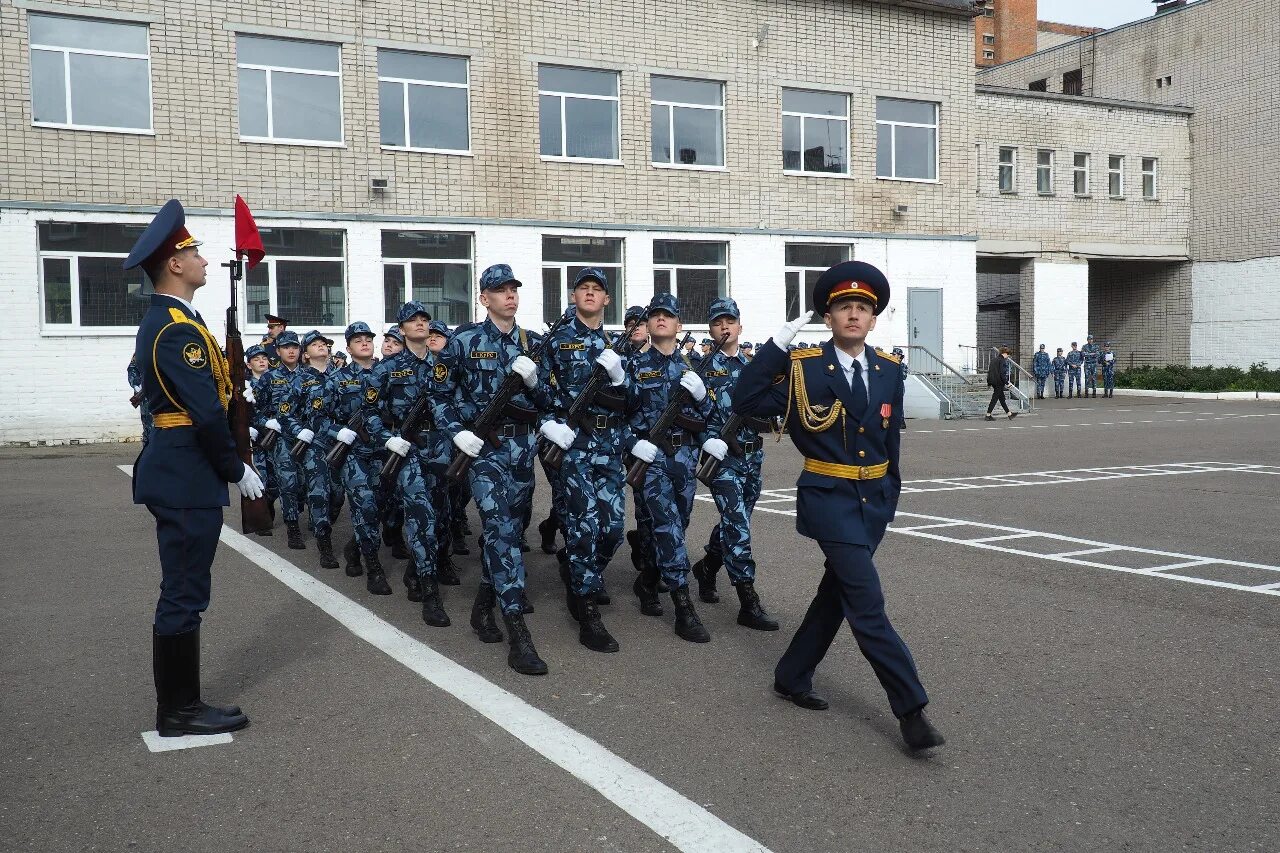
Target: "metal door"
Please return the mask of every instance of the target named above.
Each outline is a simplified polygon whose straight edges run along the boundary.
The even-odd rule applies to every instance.
[[[909,343],[913,346],[923,347],[937,358],[943,358],[942,315],[942,289],[909,288],[908,293],[908,309]]]

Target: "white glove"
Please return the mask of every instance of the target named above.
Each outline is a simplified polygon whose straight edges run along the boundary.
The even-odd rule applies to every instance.
[[[468,430],[463,430],[453,437],[453,442],[460,451],[473,458],[477,458],[484,446],[483,440],[479,436]]]
[[[516,358],[512,363],[512,370],[522,378],[526,387],[533,388],[537,383],[537,367],[535,363],[526,356],[522,355]]]
[[[620,356],[611,349],[605,349],[595,361],[596,364],[605,369],[613,386],[621,385],[624,381],[624,372]]]
[[[264,490],[263,481],[251,465],[244,465],[244,473],[236,485],[244,498],[255,499],[262,497]]]
[[[647,463],[652,463],[655,459],[658,453],[658,448],[652,443],[647,440],[641,439],[635,444],[631,450],[631,455]]]
[[[712,438],[705,441],[702,446],[702,450],[719,461],[723,461],[728,451],[728,446],[726,442],[718,438]]]
[[[707,394],[706,388],[700,377],[695,373],[691,371],[685,371],[681,377],[680,382],[681,387],[688,391],[693,398],[695,402],[702,402],[705,398]]]
[[[793,341],[795,337],[812,319],[813,312],[805,311],[795,319],[785,324],[781,328],[773,337],[774,344],[783,350]]]
[[[539,433],[557,445],[563,450],[569,450],[576,437],[575,431],[566,425],[557,421],[548,421],[540,427]]]
[[[264,423],[264,426],[269,429],[278,433],[282,433],[282,427],[278,420],[274,418],[271,418]]]
[[[358,436],[356,432],[345,427],[342,427],[337,434],[337,440],[345,444],[349,445],[353,444]]]
[[[305,428],[300,430],[296,438],[308,444],[311,444],[314,438],[314,432],[309,429]]]
[[[406,456],[412,446],[409,442],[398,436],[393,436],[385,442],[385,448],[390,451],[402,457]]]
[[[246,386],[243,392],[244,399],[251,404],[257,403],[252,390],[250,386]]]
[[[251,441],[256,441],[259,434],[257,428],[250,427],[249,432]]]

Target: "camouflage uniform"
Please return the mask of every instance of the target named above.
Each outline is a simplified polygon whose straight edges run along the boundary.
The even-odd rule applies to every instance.
[[[138,407],[142,426],[142,441],[144,445],[150,441],[153,425],[153,419],[145,395],[141,395],[142,381],[141,371],[137,367],[136,353],[131,359],[127,368],[127,379],[132,390],[140,395]]]
[[[1100,362],[1103,374],[1104,390],[1104,396],[1109,397],[1113,396],[1115,384],[1115,354],[1111,349],[1111,342],[1106,342],[1104,351],[1100,356]],[[1109,354],[1111,359],[1106,359]]]
[[[329,374],[307,365],[300,368],[293,376],[295,404],[290,412],[279,418],[287,436],[291,436],[290,445],[302,428],[313,430],[314,438],[303,454],[300,465],[305,487],[310,529],[319,539],[330,536],[333,521],[344,503],[343,493],[324,458],[333,442],[325,412],[325,390]],[[304,340],[313,336],[309,332]]]
[[[1064,393],[1064,385],[1066,380],[1068,369],[1068,363],[1066,358],[1062,355],[1063,349],[1059,348],[1056,356],[1051,360],[1051,365],[1054,381],[1054,392],[1056,398],[1062,398]]]
[[[1066,354],[1066,362],[1068,366],[1068,398],[1074,393],[1077,397],[1082,396],[1080,388],[1081,383],[1080,368],[1083,362],[1083,355],[1079,350],[1075,348],[1075,342],[1071,351]]]
[[[1040,349],[1034,354],[1032,367],[1036,381],[1036,395],[1037,399],[1043,399],[1046,383],[1052,369],[1052,362],[1043,344]]]
[[[377,555],[380,546],[379,535],[380,500],[384,500],[379,481],[382,459],[381,446],[375,443],[367,427],[356,431],[360,436],[353,442],[341,468],[335,475],[350,502],[352,526],[359,550],[365,556]],[[366,378],[377,366],[366,369],[353,360],[345,367],[330,374],[325,394],[329,444],[335,443],[339,431],[348,426],[355,414],[362,413]]]
[[[1101,351],[1090,334],[1086,343],[1081,349],[1084,372],[1084,385],[1086,396],[1091,388],[1096,398],[1097,386],[1097,372]]]
[[[274,472],[281,503],[282,514],[286,523],[297,523],[303,498],[303,489],[299,468],[290,454],[291,435],[281,418],[289,416],[293,409],[294,401],[293,379],[297,372],[282,364],[258,378],[255,390],[255,427],[261,436],[266,429],[265,422],[272,419],[279,421],[284,431],[271,449],[269,462]],[[298,344],[296,333],[284,332],[280,337],[286,337],[286,343]]]

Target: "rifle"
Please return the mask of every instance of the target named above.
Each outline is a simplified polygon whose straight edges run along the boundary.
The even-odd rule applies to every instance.
[[[606,371],[598,365],[595,365],[590,376],[567,410],[566,423],[573,428],[585,427],[589,419],[589,411],[597,399],[608,377]],[[558,445],[540,436],[538,451],[544,464],[554,470],[558,470],[563,462],[565,451]],[[615,352],[621,354],[630,344],[630,335],[641,321],[635,320],[625,326],[624,330],[610,348]]]
[[[143,398],[143,395],[141,391],[137,391],[129,398],[130,405],[135,408],[138,408]]]
[[[670,433],[673,426],[677,426],[683,409],[691,400],[689,392],[680,385],[671,394],[667,405],[653,425],[648,434],[648,440],[655,445],[665,454],[674,455],[674,448],[670,442]],[[646,479],[649,463],[637,457],[628,470],[626,483],[634,488],[642,488]],[[728,337],[727,331],[720,340],[714,343],[711,352],[704,356],[697,369],[692,371],[702,380],[714,357],[722,348]],[[685,429],[692,429],[692,425],[685,421]]]
[[[758,433],[770,429],[770,422],[766,419],[743,416],[733,412],[726,420],[721,429],[718,437],[726,443],[729,452],[740,459],[746,455],[743,447],[737,439],[737,435],[744,426],[754,430]],[[695,475],[698,480],[710,487],[722,468],[723,462],[708,454],[703,452]]]
[[[400,436],[414,446],[425,429],[429,424],[431,403],[429,389],[422,387],[407,413],[400,429]],[[396,485],[398,474],[406,458],[394,452],[389,452],[379,474],[382,487],[389,495]]]
[[[501,447],[495,431],[502,419],[508,416],[506,411],[513,397],[525,388],[523,379],[512,370],[502,380],[496,392],[472,425],[471,431],[477,435],[486,437],[495,448]],[[562,314],[527,355],[536,364],[540,363],[547,344],[559,329],[575,312],[577,308],[571,308]],[[457,482],[465,475],[474,459],[467,454],[458,450],[445,474],[451,482]]]
[[[230,303],[226,313],[226,352],[229,365],[232,391],[228,407],[228,421],[238,456],[247,467],[253,468],[252,450],[249,437],[250,405],[242,393],[246,383],[246,367],[241,336],[238,326],[237,296],[239,283],[243,277],[244,263],[242,253],[237,251],[235,259],[222,265],[230,270]],[[254,533],[271,529],[273,521],[269,501],[264,497],[252,499],[241,496],[242,533]]]
[[[331,469],[338,470],[342,467],[351,449],[351,445],[336,440],[334,445],[326,455],[325,460]],[[368,443],[371,439],[367,431],[364,409],[357,409],[346,424],[346,428],[356,432],[360,441]]]

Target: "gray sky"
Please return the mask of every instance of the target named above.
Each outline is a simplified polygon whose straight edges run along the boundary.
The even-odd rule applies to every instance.
[[[1038,19],[1065,23],[1108,28],[1152,15],[1156,7],[1150,0],[1038,0]]]

